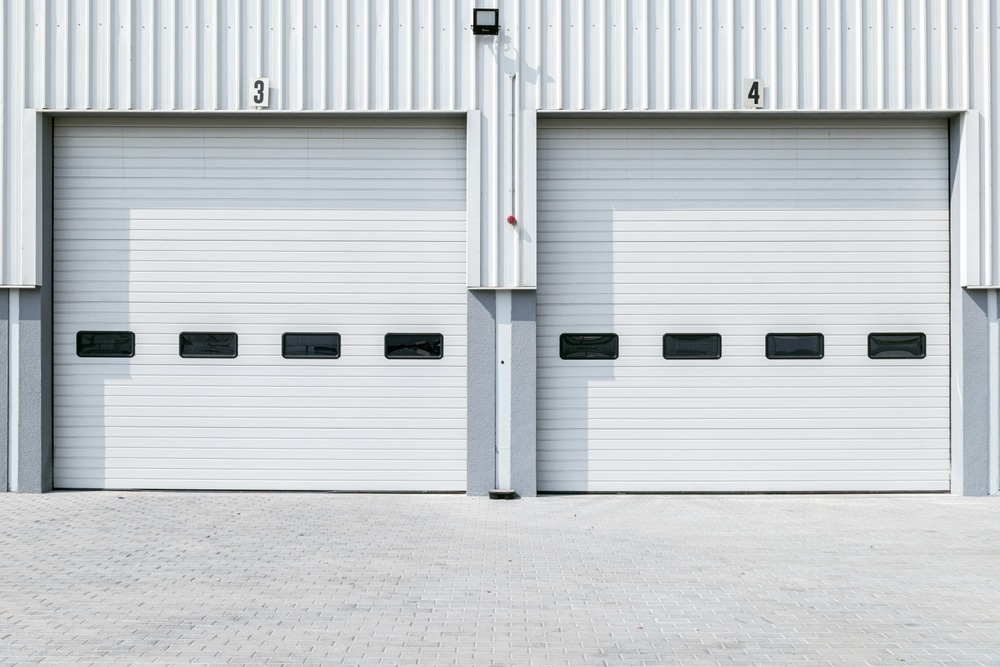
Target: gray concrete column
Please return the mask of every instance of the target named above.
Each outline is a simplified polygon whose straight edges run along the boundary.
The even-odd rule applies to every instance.
[[[485,290],[470,290],[468,294],[467,375],[467,495],[484,496],[495,487],[496,463],[496,292]]]
[[[8,481],[9,439],[9,357],[9,290],[0,290],[0,492],[9,490]]]
[[[997,354],[998,350],[990,350],[988,342],[989,323],[987,302],[988,294],[986,290],[963,290],[961,307],[962,325],[962,396],[954,398],[962,401],[962,443],[964,484],[963,495],[981,496],[989,494],[989,465],[998,465],[989,459],[989,354]]]
[[[511,436],[511,474],[513,490],[521,496],[535,496],[537,492],[536,423],[536,380],[537,376],[536,359],[536,292],[532,290],[513,291],[512,298],[512,329]]]
[[[52,450],[51,415],[52,405],[51,378],[51,351],[50,317],[43,317],[43,293],[40,288],[19,290],[18,385],[18,492],[40,493],[52,490]]]

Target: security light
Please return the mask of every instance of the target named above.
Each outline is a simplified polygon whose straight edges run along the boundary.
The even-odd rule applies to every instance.
[[[473,11],[473,21],[472,30],[474,35],[498,35],[500,26],[499,23],[499,9],[489,9],[475,8]]]

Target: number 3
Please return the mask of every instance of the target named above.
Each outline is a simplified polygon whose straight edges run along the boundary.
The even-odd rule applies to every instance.
[[[251,84],[250,99],[250,106],[260,108],[265,108],[269,106],[269,78],[260,77],[252,80]]]

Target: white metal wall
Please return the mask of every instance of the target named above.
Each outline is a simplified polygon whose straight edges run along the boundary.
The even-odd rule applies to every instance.
[[[710,120],[552,119],[539,124],[538,486],[547,491],[926,491],[950,489],[949,369],[950,273],[948,134],[943,120]],[[616,360],[565,360],[558,355],[562,333],[617,333],[621,342]],[[923,359],[869,359],[866,336],[878,332],[924,332],[928,352]],[[662,336],[666,333],[717,333],[722,339],[721,359],[663,359]],[[767,359],[764,352],[767,333],[822,333],[826,355],[820,359]]]
[[[978,198],[981,225],[972,285],[1000,284],[994,239],[1000,234],[1000,169],[998,163],[1000,64],[1000,3],[986,0],[682,0],[498,0],[494,3],[445,0],[204,0],[11,0],[0,7],[0,182],[2,238],[0,285],[37,285],[40,281],[38,230],[39,209],[36,110],[247,111],[250,79],[261,75],[271,79],[271,111],[333,111],[480,110],[484,115],[481,222],[481,272],[473,284],[532,285],[533,219],[508,201],[522,172],[500,166],[502,154],[525,155],[510,148],[524,126],[504,120],[512,109],[653,111],[741,109],[741,80],[755,76],[765,83],[764,107],[771,110],[918,110],[971,109],[980,140]],[[472,36],[469,27],[473,5],[498,5],[504,32],[499,39]],[[513,212],[522,217],[520,230],[498,223]]]

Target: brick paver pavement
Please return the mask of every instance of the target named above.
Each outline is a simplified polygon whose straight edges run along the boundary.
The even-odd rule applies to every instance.
[[[1000,499],[932,495],[700,496],[576,496],[498,501],[463,496],[235,493],[87,492],[0,496],[0,664],[90,664],[533,665],[948,665],[1000,665]]]

